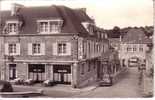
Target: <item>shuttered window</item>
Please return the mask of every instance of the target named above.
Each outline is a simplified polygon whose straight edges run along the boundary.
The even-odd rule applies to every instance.
[[[28,43],[28,55],[45,55],[45,43]]]
[[[6,43],[5,46],[5,55],[20,55],[20,43]]]
[[[71,55],[71,43],[67,42],[61,43],[63,42],[59,43],[53,43],[53,55],[63,56],[70,55]]]

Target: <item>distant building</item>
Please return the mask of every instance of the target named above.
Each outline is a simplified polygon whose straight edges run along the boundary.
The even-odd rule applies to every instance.
[[[0,52],[1,50],[0,58],[1,76],[1,80],[13,80],[17,78],[25,79],[32,79],[36,82],[42,82],[46,80],[50,80],[58,84],[70,84],[74,87],[81,87],[86,85],[91,82],[96,81],[98,77],[97,73],[99,69],[99,65],[98,58],[102,52],[108,51],[108,40],[105,39],[105,33],[100,29],[96,27],[94,21],[86,14],[85,9],[73,9],[63,6],[56,6],[56,5],[45,7],[25,7],[18,4],[14,4],[11,11],[1,11],[1,20],[2,30],[0,36]]]
[[[136,66],[138,61],[140,60],[146,63],[146,52],[149,50],[148,45],[148,44],[152,43],[150,39],[146,37],[144,31],[142,29],[134,28],[132,29],[130,29],[122,39],[121,46],[120,44],[119,58],[121,59],[121,63],[124,65],[129,66]]]

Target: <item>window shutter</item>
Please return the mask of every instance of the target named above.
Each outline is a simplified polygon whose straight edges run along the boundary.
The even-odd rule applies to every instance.
[[[28,43],[28,55],[32,55],[32,43]]]
[[[9,50],[8,43],[5,43],[5,55],[9,55]]]
[[[15,70],[16,74],[15,77],[17,78],[18,77],[18,73],[17,69],[15,69],[16,71]]]
[[[45,43],[41,43],[41,55],[45,55]]]
[[[57,48],[57,43],[53,43],[53,55],[57,55],[58,49],[57,51],[58,46]]]
[[[37,22],[37,32],[40,32],[40,24],[41,23]]]
[[[20,43],[17,43],[16,46],[16,54],[19,55],[20,55]]]
[[[67,42],[69,43],[66,43],[67,46],[66,51],[67,49],[67,54],[65,55],[71,55],[71,43]]]

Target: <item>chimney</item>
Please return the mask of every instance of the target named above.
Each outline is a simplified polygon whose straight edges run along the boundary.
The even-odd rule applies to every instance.
[[[86,13],[86,8],[80,8],[80,10]]]
[[[18,14],[19,9],[25,7],[23,5],[15,3],[13,3],[11,9],[11,15],[13,16]]]

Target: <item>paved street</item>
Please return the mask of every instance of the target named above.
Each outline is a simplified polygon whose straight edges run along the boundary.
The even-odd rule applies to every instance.
[[[141,97],[139,90],[138,82],[138,78],[139,76],[137,68],[129,68],[127,72],[121,75],[119,81],[112,86],[108,87],[98,87],[95,89],[94,89],[87,91],[73,91],[70,86],[65,86],[61,85],[54,87],[43,87],[45,96],[42,97],[60,97],[77,97],[86,98],[84,97],[93,98],[101,98],[121,97]],[[20,87],[22,86],[16,86],[15,89],[17,91],[35,91],[38,89],[40,89],[40,87],[26,86]],[[62,88],[66,89],[62,91]]]
[[[138,78],[139,77],[137,68],[129,68],[128,72],[126,74],[122,75],[121,80],[120,79],[117,83],[110,87],[99,87],[93,91],[90,91],[86,93],[82,93],[78,95],[75,96],[78,97],[87,97],[89,98],[92,97],[90,98],[95,97],[93,98],[97,97],[95,98],[102,97],[107,97],[105,98],[112,97],[141,97],[140,92],[139,94]]]

